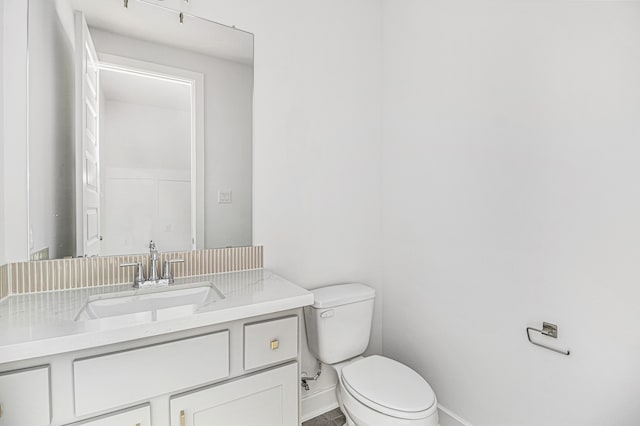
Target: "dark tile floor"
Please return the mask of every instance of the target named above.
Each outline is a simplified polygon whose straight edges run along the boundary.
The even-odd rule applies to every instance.
[[[302,426],[342,426],[345,424],[346,420],[343,414],[338,407],[333,410],[302,423]]]

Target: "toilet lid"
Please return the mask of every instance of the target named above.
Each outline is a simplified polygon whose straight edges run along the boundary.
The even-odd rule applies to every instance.
[[[429,384],[416,372],[410,368],[396,361],[380,356],[374,355],[352,363],[343,368],[341,374],[345,387],[351,391],[352,395],[362,403],[373,408],[384,407],[397,412],[415,414],[427,410],[435,404],[435,395]]]

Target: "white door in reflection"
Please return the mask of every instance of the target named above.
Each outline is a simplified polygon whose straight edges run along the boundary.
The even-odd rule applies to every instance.
[[[102,202],[102,255],[113,255],[123,253],[142,253],[147,251],[149,240],[153,239],[162,250],[189,250],[193,247],[191,194],[192,190],[191,167],[192,125],[192,87],[189,82],[136,70],[113,67],[103,67],[101,71],[101,106],[100,110]]]
[[[99,120],[99,96],[100,78],[97,61],[97,53],[84,16],[81,12],[75,12],[75,28],[76,44],[82,48],[76,49],[76,75],[78,80],[76,84],[76,143],[76,161],[78,165],[76,169],[76,220],[77,250],[80,255],[89,256],[95,256],[100,254],[100,194],[101,186],[99,182],[100,171],[99,158],[100,153]]]

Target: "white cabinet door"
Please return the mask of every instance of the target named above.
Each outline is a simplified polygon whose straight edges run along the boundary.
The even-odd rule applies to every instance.
[[[50,398],[49,375],[49,366],[5,373],[0,373],[0,426],[47,426],[50,422]]]
[[[146,405],[131,409],[90,419],[83,422],[73,424],[73,426],[144,426],[151,426],[151,420],[150,405]]]
[[[170,403],[171,413],[171,426],[212,426],[216,425],[233,426],[291,426],[299,424],[298,413],[298,371],[297,362],[282,367],[222,384],[172,398]]]

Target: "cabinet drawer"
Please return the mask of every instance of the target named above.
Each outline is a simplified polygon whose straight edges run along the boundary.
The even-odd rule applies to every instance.
[[[144,401],[152,397],[203,384],[227,377],[229,373],[229,330],[211,334],[90,358],[77,360],[73,362],[75,411],[78,416],[115,408],[128,404]]]
[[[146,405],[101,416],[66,426],[151,426],[151,412],[150,407],[147,403]]]
[[[296,357],[298,349],[298,316],[294,316],[280,319],[245,325],[244,330],[244,366],[245,370],[249,370],[288,360]]]
[[[49,366],[35,368],[3,373],[0,373],[0,426],[42,426],[50,423],[50,397]]]

